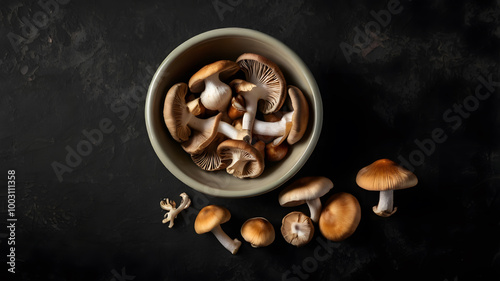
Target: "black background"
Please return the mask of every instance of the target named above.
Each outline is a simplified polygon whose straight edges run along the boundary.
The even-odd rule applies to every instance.
[[[61,1],[48,12],[35,1],[14,1],[0,3],[0,42],[1,172],[6,178],[9,168],[16,171],[16,274],[7,273],[7,179],[1,184],[1,217],[1,280],[303,280],[496,280],[500,275],[500,197],[499,193],[500,141],[500,88],[498,83],[488,90],[479,80],[500,81],[499,55],[500,45],[500,1],[400,1],[395,13],[365,42],[359,33],[394,1],[155,1]],[[324,104],[323,130],[316,149],[304,167],[294,178],[315,175],[328,176],[335,184],[331,193],[346,191],[356,196],[362,208],[362,219],[357,231],[344,242],[326,244],[317,228],[314,240],[305,247],[296,248],[286,243],[279,233],[282,217],[292,210],[308,212],[306,207],[282,208],[278,203],[279,189],[257,197],[242,199],[214,198],[197,192],[182,184],[160,162],[150,145],[144,121],[145,91],[156,68],[174,48],[194,35],[219,27],[244,27],[262,31],[284,42],[304,60],[317,80]],[[197,235],[192,228],[196,212],[207,204],[223,205],[231,211],[233,218],[222,227],[230,236],[240,238],[239,229],[246,219],[262,215],[272,221],[277,233],[276,240],[270,247],[255,249],[245,242],[235,256],[225,250],[211,234]],[[408,161],[419,179],[417,187],[395,192],[396,214],[389,218],[376,217],[371,210],[379,195],[356,187],[355,177],[358,170],[379,158]],[[101,120],[111,122],[112,128],[71,171],[58,178],[52,166],[56,162],[66,165],[66,155],[86,138],[83,132],[99,129]],[[178,202],[180,192],[187,192],[193,200],[192,207],[178,217],[172,230],[161,223],[164,212],[158,202],[166,196]],[[444,132],[446,140],[430,145],[434,130]],[[355,50],[350,56],[344,55],[341,46]],[[475,96],[477,87],[483,95],[481,100]],[[418,142],[427,144],[426,149],[419,147]]]

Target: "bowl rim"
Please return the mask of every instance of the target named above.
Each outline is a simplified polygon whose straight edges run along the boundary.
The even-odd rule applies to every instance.
[[[180,44],[170,52],[157,69],[151,80],[148,90],[145,102],[145,120],[148,136],[156,155],[166,168],[179,180],[193,189],[205,194],[217,197],[230,198],[240,198],[256,196],[269,192],[279,187],[293,177],[305,164],[314,150],[320,137],[323,120],[323,109],[321,95],[316,80],[307,66],[299,56],[291,49],[286,45],[277,39],[265,33],[252,29],[236,27],[227,27],[206,31],[194,36]],[[171,159],[166,156],[161,147],[159,140],[155,137],[153,127],[152,121],[155,117],[150,109],[153,104],[153,88],[158,87],[160,75],[173,58],[177,57],[189,47],[217,37],[231,37],[229,36],[242,37],[247,37],[270,43],[278,48],[296,64],[300,67],[306,82],[311,87],[311,93],[316,93],[311,101],[313,102],[315,123],[313,128],[311,128],[311,136],[309,142],[302,156],[298,162],[292,166],[290,170],[270,184],[265,184],[250,190],[224,190],[215,188],[192,179],[174,164]]]

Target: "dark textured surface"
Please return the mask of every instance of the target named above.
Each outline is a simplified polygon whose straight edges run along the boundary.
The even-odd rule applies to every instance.
[[[480,1],[308,1],[63,1],[51,7],[49,15],[37,1],[10,1],[0,3],[0,74],[2,126],[0,130],[2,173],[6,175],[8,169],[16,169],[16,273],[7,273],[7,182],[2,183],[0,234],[2,280],[161,280],[497,280],[500,276],[500,129],[500,65],[500,4],[498,0]],[[297,176],[326,175],[336,184],[332,192],[345,191],[357,196],[362,208],[362,220],[355,234],[343,242],[328,244],[317,231],[312,242],[301,249],[288,245],[279,234],[281,218],[293,209],[280,207],[277,200],[279,189],[259,197],[235,200],[208,197],[185,186],[161,164],[150,145],[144,122],[144,93],[157,66],[178,45],[192,36],[211,29],[231,26],[252,28],[276,37],[296,52],[311,69],[321,90],[325,110],[323,131],[316,150]],[[220,204],[232,211],[232,219],[222,227],[230,236],[240,238],[239,229],[247,217],[266,216],[277,230],[276,241],[268,248],[254,249],[245,243],[234,257],[220,246],[212,235],[198,235],[192,230],[196,211],[208,204]],[[370,211],[379,198],[377,193],[364,191],[355,185],[355,175],[359,169],[379,158],[410,161],[419,179],[418,187],[395,193],[396,214],[389,218],[379,218]],[[108,122],[109,131],[104,133],[75,167],[58,179],[52,167],[53,162],[65,163],[68,150],[75,149],[86,137],[84,132],[99,129],[101,122]],[[194,205],[180,216],[172,229],[160,223],[164,213],[157,204],[165,196],[179,202],[183,190],[191,196]],[[372,14],[389,8],[398,11],[364,39],[357,33],[375,19]],[[431,138],[436,130],[446,135],[427,153],[416,144]],[[481,79],[493,81],[490,87],[482,86]],[[228,9],[218,13],[213,3]],[[353,51],[350,56],[343,55],[343,49]],[[482,100],[475,96],[479,86]],[[307,212],[305,207],[292,208]]]

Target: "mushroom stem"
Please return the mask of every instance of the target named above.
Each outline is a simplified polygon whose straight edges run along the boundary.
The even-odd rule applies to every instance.
[[[213,227],[212,232],[220,243],[229,251],[233,254],[236,254],[241,245],[241,242],[237,239],[232,239],[224,232],[220,226],[221,225],[217,225],[214,229]]]
[[[205,79],[205,88],[200,97],[202,104],[207,108],[211,110],[225,111],[227,108],[232,96],[232,92],[230,87],[226,84],[220,81],[219,77],[219,73],[215,73]]]
[[[258,102],[265,93],[265,89],[260,87],[256,87],[251,90],[243,95],[245,100],[246,106],[246,111],[243,115],[242,124],[242,130],[248,134],[242,139],[248,143],[251,143],[252,137],[252,132],[254,128],[254,124],[258,106]]]
[[[306,202],[310,210],[310,217],[312,221],[317,223],[319,221],[319,217],[320,217],[322,205],[320,200],[319,198],[315,198],[317,199],[307,200]]]
[[[387,190],[383,191],[380,191],[379,200],[378,205],[373,207],[373,211],[378,215],[383,217],[387,217],[395,213],[397,209],[393,207],[393,196],[394,190]]]

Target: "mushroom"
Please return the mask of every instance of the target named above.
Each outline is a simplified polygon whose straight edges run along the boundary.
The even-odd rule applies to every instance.
[[[266,219],[262,217],[256,217],[247,220],[242,226],[241,230],[241,234],[245,241],[249,242],[253,248],[264,247],[270,245],[275,239],[275,233],[273,225]]]
[[[230,87],[220,80],[225,80],[236,73],[240,69],[239,65],[235,62],[227,60],[220,60],[203,67],[190,78],[189,85],[190,90],[194,93],[201,93],[200,98],[203,105],[208,109],[212,110],[225,111],[232,97],[232,92]]]
[[[234,120],[242,117],[245,111],[245,103],[244,99],[241,95],[237,95],[237,96],[232,98],[231,100],[231,104],[228,110],[228,117],[232,120]]]
[[[356,179],[356,183],[363,189],[371,191],[380,191],[379,200],[378,205],[373,207],[374,214],[384,217],[389,217],[397,211],[397,207],[393,207],[393,196],[394,190],[409,188],[415,186],[418,182],[417,177],[412,173],[389,159],[380,159],[361,169],[358,173]]]
[[[201,209],[197,216],[195,220],[194,226],[196,234],[203,234],[208,232],[212,232],[221,244],[229,251],[233,254],[236,254],[242,243],[237,239],[231,239],[222,229],[219,225],[228,221],[231,217],[229,210],[224,207],[215,205],[208,205]]]
[[[271,142],[266,145],[266,160],[270,161],[271,162],[276,162],[281,160],[287,155],[289,147],[289,144],[286,142],[282,142],[281,144],[277,145]]]
[[[277,65],[265,57],[256,54],[246,53],[239,56],[236,61],[244,72],[247,83],[242,83],[244,80],[240,80],[234,84],[237,93],[242,94],[245,100],[246,106],[246,111],[243,116],[243,128],[247,133],[243,140],[251,144],[253,124],[257,110],[265,114],[271,113],[280,109],[284,102],[286,95],[286,81],[281,71]]]
[[[314,233],[314,226],[310,218],[302,212],[295,211],[288,214],[282,219],[282,223],[281,230],[282,235],[287,242],[297,247],[302,246],[310,242],[313,237]]]
[[[341,241],[347,238],[353,234],[359,224],[361,217],[361,210],[359,202],[352,194],[341,192],[333,195],[328,199],[321,213],[319,221],[319,229],[323,236],[328,239],[334,241]]]
[[[235,129],[229,124],[220,121],[222,117],[222,113],[212,117],[205,119],[198,118],[190,112],[186,103],[185,98],[188,88],[186,83],[177,83],[170,88],[166,95],[163,114],[165,123],[170,133],[175,140],[182,143],[184,150],[191,154],[199,153],[212,142],[219,132],[231,138],[238,138],[240,132]]]
[[[241,140],[228,139],[220,143],[217,149],[217,152],[220,156],[223,162],[228,162],[226,169],[227,172],[238,178],[257,178],[264,170],[264,155],[255,147]]]
[[[170,222],[168,228],[172,228],[174,224],[174,220],[181,211],[188,208],[190,206],[191,202],[191,201],[187,194],[183,192],[183,193],[179,194],[182,199],[180,204],[178,208],[176,207],[176,203],[166,198],[160,201],[160,207],[163,209],[168,211],[164,216],[162,223],[166,224],[164,223]]]
[[[302,204],[307,203],[310,211],[312,221],[318,222],[322,206],[321,204],[320,197],[326,194],[334,186],[331,180],[325,177],[319,176],[312,177],[303,177],[296,180],[280,192],[279,197],[279,202],[281,206],[288,207],[294,207]]]

